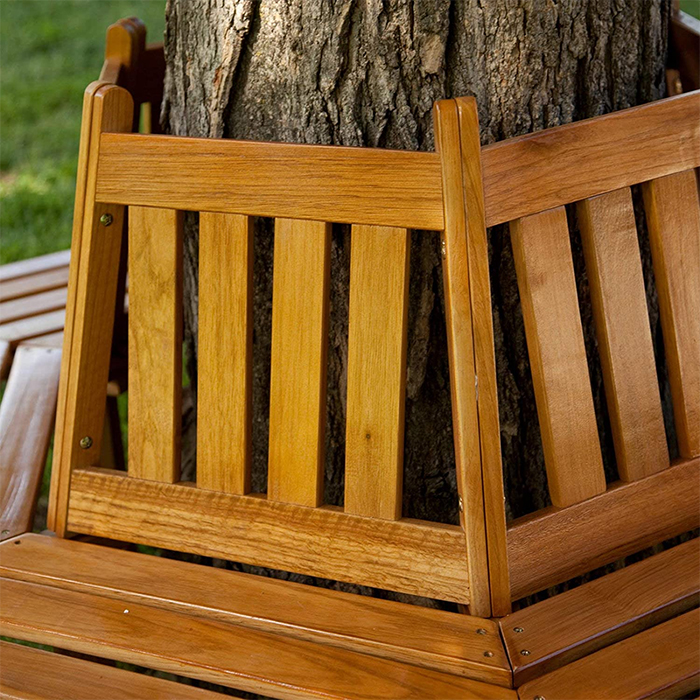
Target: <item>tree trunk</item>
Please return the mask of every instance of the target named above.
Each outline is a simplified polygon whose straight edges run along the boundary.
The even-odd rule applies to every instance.
[[[163,120],[170,134],[429,150],[433,148],[432,105],[439,98],[472,94],[478,99],[482,144],[662,98],[669,0],[304,0],[168,0],[166,39],[167,72]],[[406,430],[404,516],[458,522],[442,282],[437,236],[417,231],[412,238]],[[503,226],[489,232],[504,466],[509,519],[548,504],[541,445],[508,231]],[[342,504],[345,408],[344,383],[347,355],[349,235],[346,227],[336,226],[333,234],[326,499],[330,503]],[[254,488],[265,491],[267,445],[272,257],[273,236],[270,221],[257,226],[255,257]],[[592,379],[609,479],[615,471],[580,246],[573,219],[572,237]],[[196,392],[197,271],[197,225],[193,216],[188,224],[185,263],[186,287],[186,340],[190,353],[190,370]],[[650,315],[658,345],[658,317],[654,295],[650,290]],[[652,280],[647,243],[642,242],[647,280]]]

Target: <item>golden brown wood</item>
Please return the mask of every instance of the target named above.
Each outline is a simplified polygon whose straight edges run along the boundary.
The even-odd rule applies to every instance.
[[[20,346],[17,351],[0,406],[0,481],[3,485],[0,495],[0,539],[5,539],[33,529],[34,511],[53,428],[61,353],[58,349]]]
[[[197,451],[197,485],[202,488],[241,494],[250,491],[252,357],[252,270],[253,250],[252,223],[249,217],[206,213],[200,213],[199,241],[198,398]]]
[[[485,147],[482,156],[486,225],[492,226],[659,177],[700,166],[700,91],[623,110],[606,115],[510,139]]]
[[[107,697],[111,700],[210,700],[221,699],[220,695],[201,689],[148,675],[124,670],[106,665],[8,642],[0,641],[0,697],[27,700],[55,700],[60,697],[72,700],[93,700]]]
[[[695,171],[689,170],[645,183],[643,189],[660,310],[679,450],[682,457],[700,456],[700,313],[700,204]]]
[[[128,472],[132,477],[172,483],[179,479],[182,384],[182,213],[169,209],[131,207],[129,211],[129,274],[130,280],[129,303],[129,457]]]
[[[410,238],[407,229],[375,227],[357,225],[352,227],[351,243],[345,472],[345,511],[351,514],[393,520],[401,518],[402,496],[404,416],[406,371],[406,347]]]
[[[323,499],[325,420],[326,412],[326,360],[331,227],[323,222],[277,219],[275,223],[270,402],[268,479],[268,499],[314,507],[320,505]]]
[[[10,263],[0,266],[0,283],[5,284],[17,279],[61,268],[66,268],[69,266],[71,250],[64,250],[58,252]]]
[[[0,323],[3,324],[55,310],[60,309],[65,307],[67,293],[65,288],[55,289],[30,296],[12,300],[0,303]]]
[[[0,301],[4,302],[15,299],[52,290],[58,288],[66,286],[68,281],[68,267],[61,267],[1,283],[0,284]]]
[[[88,87],[85,96],[79,160],[68,298],[66,310],[65,338],[58,398],[51,491],[47,524],[60,536],[65,535],[71,472],[76,466],[89,466],[100,453],[117,286],[123,214],[122,207],[95,204],[94,193],[100,134],[106,130],[129,130],[134,107],[130,95],[123,89],[98,82]],[[99,219],[108,214],[112,217],[110,226],[105,226]],[[90,448],[81,448],[80,443],[83,438],[90,438]]]
[[[126,606],[122,601],[50,587],[3,579],[0,603],[0,632],[4,635],[52,644],[83,653],[107,655],[118,660],[176,673],[278,698],[392,698],[403,700],[490,698],[501,700],[515,697],[515,693],[502,687],[340,649],[165,610],[136,603]]]
[[[557,209],[511,222],[512,242],[541,433],[550,495],[554,506],[565,507],[604,492],[606,487],[582,331],[566,215],[562,207]]]
[[[589,700],[593,698],[604,700],[632,700],[652,698],[680,698],[700,688],[700,610],[696,609],[583,658],[520,687],[518,693],[520,698],[544,697],[548,700]]]
[[[458,111],[455,101],[447,100],[435,104],[436,143],[441,159],[445,218],[443,274],[445,290],[448,345],[457,482],[460,501],[460,519],[466,538],[467,563],[472,594],[471,612],[480,615],[491,615],[491,606],[488,584],[488,565],[485,533],[481,459],[479,439],[479,419],[477,405],[472,311],[467,243],[468,212],[465,214]]]
[[[549,508],[514,521],[508,528],[508,549],[511,577],[511,595],[514,600],[561,582],[700,526],[700,458],[670,466],[664,471],[634,482],[613,484],[606,492],[587,501],[563,509]]]
[[[486,619],[347,593],[161,558],[63,539],[36,535],[24,535],[20,547],[9,542],[0,547],[0,576],[114,598],[129,604],[140,603],[278,634],[357,651],[509,687],[512,676],[496,623]]]
[[[675,616],[698,605],[700,589],[700,541],[695,539],[531,606],[503,618],[499,623],[514,670],[516,687],[530,680]],[[524,657],[520,652],[525,648],[531,653]]]
[[[76,471],[72,484],[70,524],[74,531],[232,560],[458,602],[469,602],[463,534],[457,526],[405,519],[394,522],[348,515],[336,507],[306,508],[267,500],[259,496],[240,496],[197,489],[185,484],[169,485],[128,478],[119,472],[92,469]]]
[[[631,481],[665,469],[669,461],[648,312],[631,192],[626,188],[580,202],[578,211],[594,316],[619,476],[624,481]]]
[[[252,215],[439,230],[443,228],[439,162],[434,153],[238,141],[124,134],[104,134],[102,141],[98,187],[98,201],[135,205],[169,207],[187,210],[224,212]]]

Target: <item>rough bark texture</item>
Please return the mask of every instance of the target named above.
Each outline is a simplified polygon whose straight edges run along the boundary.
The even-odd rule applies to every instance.
[[[418,149],[433,149],[431,109],[435,99],[470,94],[478,98],[483,144],[663,97],[669,0],[168,0],[166,33],[167,75],[163,122],[173,134]],[[441,274],[436,235],[413,233],[408,370],[404,515],[456,523],[457,511]],[[509,518],[543,507],[548,502],[542,455],[509,236],[503,227],[491,231],[491,263],[504,465]],[[332,325],[329,349],[328,446],[326,495],[328,502],[342,503],[344,410],[349,254],[349,231],[339,225],[334,232],[332,260]],[[270,223],[261,223],[256,239],[255,376],[254,404],[255,488],[264,491],[267,433],[272,254],[273,238]],[[615,470],[580,246],[574,224],[572,235],[592,378],[609,478],[614,478]],[[186,335],[193,359],[196,355],[196,275],[197,253],[196,221],[189,222],[186,249]],[[646,242],[642,240],[655,338],[660,338]]]

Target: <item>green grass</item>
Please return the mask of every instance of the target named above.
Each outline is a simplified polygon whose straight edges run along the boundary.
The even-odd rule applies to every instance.
[[[108,25],[123,17],[137,15],[147,24],[149,41],[160,41],[163,33],[165,0],[0,0],[0,264],[66,248],[70,245],[73,200],[83,92],[87,84],[98,77],[103,58],[105,31]]]
[[[680,9],[685,12],[692,15],[700,20],[700,0],[680,0]]]

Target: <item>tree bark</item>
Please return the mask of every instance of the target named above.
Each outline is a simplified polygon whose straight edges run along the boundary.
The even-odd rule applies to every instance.
[[[162,119],[170,134],[429,150],[433,148],[432,105],[439,98],[472,94],[478,99],[482,144],[627,107],[663,97],[669,0],[168,0],[166,36],[167,75]],[[437,236],[415,231],[412,238],[406,430],[404,516],[458,522],[441,270]],[[509,519],[548,504],[543,458],[508,230],[500,226],[489,232],[504,470]],[[337,225],[333,235],[326,494],[328,503],[342,504],[349,253],[348,228]],[[254,489],[265,490],[267,440],[273,231],[269,221],[257,226],[255,255]],[[578,234],[572,218],[572,238],[592,380],[608,477],[615,478],[615,467]],[[187,226],[185,265],[186,287],[186,335],[193,386],[196,393],[197,279],[197,236],[194,216]],[[647,241],[641,240],[654,336],[660,349],[658,320]],[[669,416],[667,387],[663,398]]]

